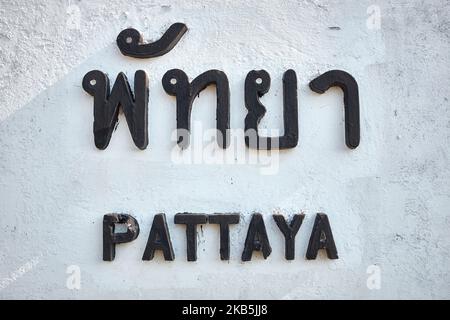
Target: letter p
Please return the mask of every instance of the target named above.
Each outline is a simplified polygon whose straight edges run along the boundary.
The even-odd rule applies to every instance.
[[[103,221],[103,261],[113,261],[115,257],[115,245],[119,243],[125,243],[130,242],[137,238],[139,234],[139,225],[136,219],[130,215],[126,214],[113,214],[104,214]],[[115,233],[116,225],[124,225],[126,228],[126,232],[119,233]]]

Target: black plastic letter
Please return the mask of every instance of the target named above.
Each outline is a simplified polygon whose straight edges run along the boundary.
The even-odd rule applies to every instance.
[[[160,39],[152,43],[143,43],[142,35],[135,29],[131,28],[121,31],[116,40],[118,46],[123,55],[124,55],[136,58],[151,58],[160,56],[172,50],[187,30],[186,24],[181,23],[173,23]]]
[[[325,73],[310,82],[309,86],[314,92],[322,94],[326,92],[330,87],[337,86],[343,90],[344,96],[345,129],[345,141],[348,148],[353,149],[358,148],[360,141],[360,122],[359,99],[359,94],[358,85],[355,79],[347,72],[339,70],[333,70]]]
[[[248,72],[245,82],[245,105],[248,111],[245,121],[245,140],[247,147],[261,149],[287,149],[296,147],[298,143],[298,109],[297,86],[297,80],[295,71],[291,70],[287,70],[283,76],[283,108],[284,130],[284,135],[279,137],[260,137],[258,133],[258,125],[260,121],[266,113],[266,109],[259,99],[261,97],[269,91],[271,82],[270,76],[265,70],[253,71]]]
[[[141,150],[146,149],[148,142],[148,79],[146,73],[139,69],[135,74],[134,86],[135,92],[135,99],[133,96],[127,79],[124,73],[120,72],[110,93],[110,89],[109,80],[106,74],[98,70],[94,70],[87,73],[83,79],[83,86],[84,90],[94,97],[94,135],[96,147],[102,150],[107,148],[118,119],[119,110],[119,106],[121,106],[125,115],[128,126],[135,145]]]
[[[216,84],[216,94],[217,98],[216,115],[217,141],[219,146],[224,149],[228,147],[229,143],[230,101],[230,95],[228,78],[224,72],[217,70],[210,70],[203,73],[196,78],[190,83],[187,76],[182,70],[177,69],[173,69],[166,72],[162,79],[162,83],[165,90],[169,95],[176,96],[177,144],[183,149],[188,147],[190,143],[190,131],[191,113],[192,105],[196,96],[204,89],[211,84]]]
[[[293,218],[289,225],[287,223],[283,215],[272,215],[277,225],[283,234],[285,238],[285,258],[288,260],[294,260],[295,256],[295,238],[298,231],[302,223],[304,218],[304,214],[296,214]]]
[[[175,215],[174,220],[175,224],[185,224],[186,226],[187,253],[187,261],[197,261],[197,224],[205,224],[207,221],[207,215],[203,214],[185,213],[179,213]]]
[[[119,243],[125,243],[130,242],[137,238],[139,234],[139,225],[136,219],[130,215],[126,214],[106,214],[103,218],[103,261],[113,261],[115,257],[115,245]],[[125,233],[115,233],[115,228],[116,224],[125,224],[127,228]]]
[[[211,224],[220,224],[220,256],[221,260],[230,260],[230,248],[229,225],[231,224],[235,224],[239,223],[240,218],[239,214],[213,214],[208,216],[208,222]]]
[[[316,217],[312,232],[310,238],[306,256],[307,260],[312,260],[316,259],[317,255],[319,249],[326,249],[327,257],[330,259],[338,259],[338,255],[330,225],[327,215],[323,213],[317,213]]]
[[[173,261],[175,257],[166,220],[165,213],[155,215],[153,221],[148,240],[142,259],[143,260],[152,260],[154,257],[155,250],[162,250],[165,260],[169,261]]]
[[[270,255],[272,251],[267,234],[263,218],[261,214],[255,213],[257,214],[253,214],[248,230],[247,236],[246,237],[244,249],[241,257],[242,261],[250,261],[252,257],[253,251],[262,251],[264,259],[265,259]]]

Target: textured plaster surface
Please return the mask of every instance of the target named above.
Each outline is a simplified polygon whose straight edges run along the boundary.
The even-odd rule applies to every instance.
[[[276,4],[272,1],[36,1],[0,0],[0,232],[0,298],[268,298],[272,299],[321,298],[450,298],[450,171],[449,160],[450,128],[449,93],[450,29],[450,5],[449,1],[284,1]],[[231,128],[243,128],[246,111],[244,105],[244,78],[251,69],[266,69],[272,76],[272,88],[262,100],[269,107],[261,128],[281,128],[282,73],[290,67],[297,72],[299,87],[299,147],[280,153],[278,173],[264,176],[257,165],[179,165],[170,160],[175,143],[170,136],[175,127],[175,99],[165,93],[160,82],[164,73],[171,68],[181,68],[192,78],[213,67],[227,72],[231,89]],[[133,145],[123,114],[107,151],[96,150],[92,138],[92,98],[81,89],[82,76],[94,68],[109,73],[112,82],[121,70],[132,80],[135,70],[145,69],[150,77],[149,148],[142,152]],[[331,69],[343,69],[355,76],[360,86],[361,112],[361,146],[353,152],[345,147],[342,95],[336,88],[321,96],[310,91],[307,85],[316,75]],[[173,214],[181,212],[240,212],[241,224],[231,227],[231,261],[219,261],[218,226],[204,225],[198,232],[198,262],[186,262],[184,226],[173,225]],[[122,28],[133,27],[143,32],[146,39],[157,39],[172,22],[185,22],[190,30],[171,52],[157,59],[139,60],[122,56],[114,42]],[[130,213],[138,219],[142,232],[134,242],[118,246],[115,262],[102,262],[102,215],[111,212]],[[315,212],[328,213],[340,258],[331,262],[322,254],[313,262],[304,258]],[[153,216],[162,211],[167,215],[176,257],[175,262],[164,262],[159,253],[154,261],[141,261]],[[251,212],[263,213],[274,253],[266,261],[258,254],[250,263],[239,262]],[[296,239],[296,261],[284,261],[284,239],[270,216],[278,211],[286,215],[303,212],[307,215]],[[192,116],[207,128],[215,127],[215,91],[209,88],[195,102]],[[81,289],[72,291],[66,286],[68,266],[77,265],[81,273]],[[367,268],[372,265],[380,267],[380,290],[369,290]],[[373,21],[379,8],[379,26]]]

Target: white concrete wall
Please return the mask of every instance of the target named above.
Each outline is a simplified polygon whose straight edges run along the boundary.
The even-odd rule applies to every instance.
[[[450,3],[444,0],[414,1],[333,1],[311,0],[279,2],[269,1],[47,1],[1,0],[0,5],[0,211],[0,298],[437,298],[450,298],[449,171],[450,114],[449,107]],[[175,144],[170,135],[175,128],[175,99],[165,93],[160,82],[164,73],[171,68],[181,68],[192,78],[213,67],[225,71],[231,87],[231,128],[244,128],[244,78],[251,69],[266,69],[272,76],[272,88],[262,100],[269,107],[261,128],[282,128],[282,73],[291,67],[298,73],[300,145],[279,155],[279,171],[272,175],[262,175],[259,165],[176,165],[170,158]],[[150,77],[149,148],[142,152],[133,145],[123,114],[107,151],[96,150],[92,135],[93,99],[80,87],[83,75],[94,68],[109,73],[113,82],[118,72],[124,71],[132,82],[135,70],[145,69]],[[353,74],[360,86],[361,114],[361,146],[353,152],[344,146],[342,93],[336,88],[321,96],[309,91],[308,82],[321,73],[337,67]],[[173,225],[173,214],[181,212],[241,212],[243,221],[231,229],[231,261],[219,261],[217,226],[205,225],[199,233],[198,262],[186,262],[184,226]],[[185,22],[190,30],[175,48],[163,57],[145,60],[127,58],[121,55],[114,41],[121,30],[131,26],[143,32],[147,39],[157,39],[172,22]],[[130,213],[138,219],[142,234],[132,243],[118,246],[115,262],[102,262],[102,216],[110,212]],[[323,255],[313,262],[304,258],[315,212],[326,212],[330,218],[340,258],[332,262]],[[159,254],[154,261],[141,261],[153,217],[158,212],[166,212],[177,260],[166,263]],[[263,213],[274,253],[266,260],[257,255],[250,263],[239,262],[251,212]],[[270,217],[275,211],[290,215],[303,211],[307,215],[297,238],[296,261],[285,262],[283,237]],[[194,104],[193,118],[209,129],[215,126],[215,91],[209,87]],[[81,273],[81,289],[72,291],[66,285],[68,266],[77,265]],[[366,286],[371,264],[379,267],[381,283],[379,290]]]

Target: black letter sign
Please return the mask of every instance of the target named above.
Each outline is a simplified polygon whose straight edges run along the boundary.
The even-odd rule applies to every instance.
[[[118,119],[119,110],[119,106],[122,107],[131,135],[136,146],[141,150],[146,149],[148,142],[148,79],[146,73],[140,70],[135,73],[134,87],[135,91],[135,99],[133,96],[127,79],[124,73],[120,72],[110,93],[110,89],[109,80],[106,74],[98,70],[94,70],[87,73],[83,79],[83,86],[84,90],[94,97],[94,135],[96,147],[102,150],[107,148]]]
[[[231,224],[235,224],[239,223],[239,218],[240,220],[239,214],[214,214],[208,216],[208,220],[210,224],[220,224],[220,256],[221,260],[229,260],[230,256],[230,249],[229,226]]]
[[[174,219],[175,224],[186,224],[187,256],[187,261],[197,261],[197,224],[205,224],[207,221],[207,215],[203,214],[177,213]]]
[[[353,149],[357,148],[360,142],[359,96],[358,85],[356,81],[351,75],[344,71],[338,70],[333,70],[325,73],[310,82],[309,86],[313,91],[321,94],[327,91],[331,86],[338,86],[343,90],[344,96],[345,129],[345,141],[348,148]]]
[[[248,111],[245,121],[245,140],[247,147],[261,149],[286,149],[296,147],[298,142],[298,110],[297,87],[297,80],[295,71],[291,70],[287,70],[283,76],[283,108],[284,130],[284,135],[280,137],[260,137],[258,133],[258,124],[265,114],[266,109],[259,98],[266,94],[270,88],[271,81],[270,76],[265,70],[253,70],[247,74],[245,82],[245,105]]]
[[[251,261],[253,250],[262,251],[263,255],[265,259],[270,255],[272,250],[269,242],[263,218],[261,214],[253,214],[252,219],[250,223],[247,235],[245,242],[244,250],[242,254],[242,261]]]
[[[143,255],[142,260],[151,260],[154,258],[154,254],[155,250],[162,250],[164,255],[165,260],[173,261],[175,257],[166,220],[165,213],[155,215],[151,229],[146,247]]]
[[[186,24],[181,23],[173,23],[160,39],[152,43],[143,43],[143,36],[135,29],[131,28],[123,30],[118,36],[116,41],[120,50],[124,55],[137,58],[151,58],[163,55],[173,49],[173,48],[178,42],[187,30]]]
[[[288,260],[294,260],[295,254],[295,237],[301,225],[304,218],[304,214],[295,214],[289,226],[285,219],[282,215],[272,215],[277,225],[283,234],[285,238],[285,258]]]
[[[329,221],[327,215],[323,213],[317,213],[316,217],[312,232],[310,238],[306,256],[307,260],[312,260],[316,259],[317,255],[319,249],[326,249],[327,257],[330,259],[338,259],[337,251],[333,237]]]
[[[135,218],[127,214],[105,214],[103,220],[103,261],[113,261],[115,257],[115,244],[120,243],[125,243],[130,242],[137,238],[139,234],[139,224]],[[124,233],[115,233],[115,228],[116,224],[125,224],[128,230]]]
[[[173,69],[166,72],[162,79],[162,83],[165,90],[169,95],[176,96],[176,106],[177,134],[178,138],[177,143],[183,149],[189,147],[191,114],[192,105],[196,96],[209,85],[216,84],[216,93],[217,99],[216,114],[217,140],[219,146],[224,149],[228,147],[229,141],[230,101],[229,103],[230,95],[228,78],[224,72],[217,70],[210,70],[203,73],[196,78],[190,83],[187,76],[182,70],[177,69]]]

